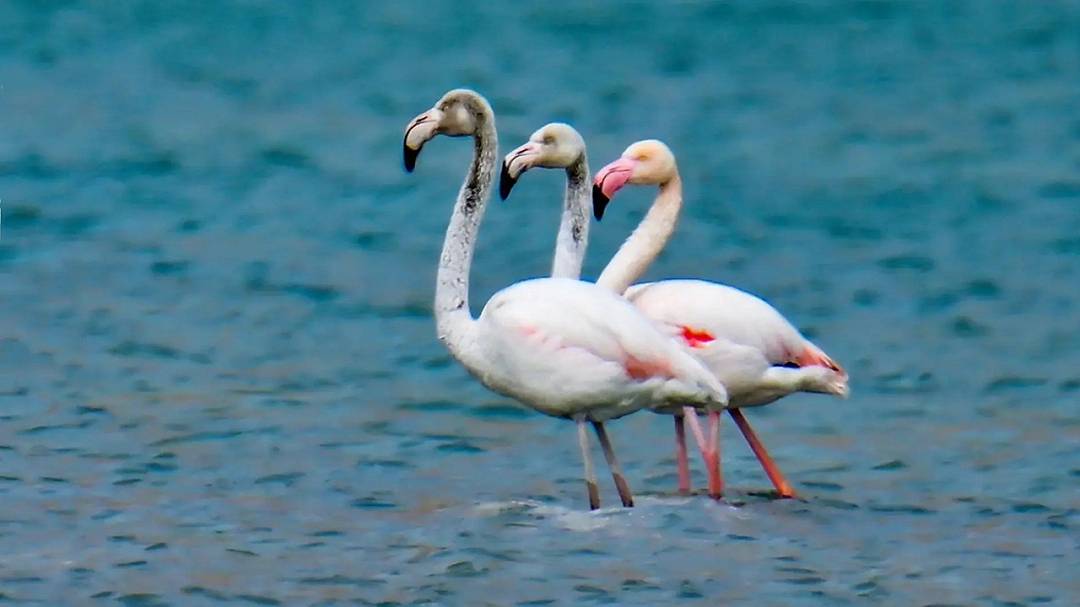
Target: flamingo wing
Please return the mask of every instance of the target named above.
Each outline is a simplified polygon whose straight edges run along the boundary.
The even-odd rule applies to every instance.
[[[699,280],[668,280],[632,286],[625,295],[650,318],[680,327],[683,340],[692,347],[701,347],[717,339],[723,338],[735,344],[757,349],[771,365],[825,366],[843,374],[842,368],[805,337],[771,305],[756,296],[727,285]]]
[[[726,400],[725,388],[686,348],[663,333],[660,328],[624,299],[593,284],[567,279],[548,278],[520,282],[501,291],[491,298],[480,318],[488,333],[485,342],[493,345],[489,357],[508,367],[506,375],[516,383],[503,389],[516,395],[530,382],[540,377],[552,391],[579,395],[603,403],[597,391],[607,391],[613,398],[630,399],[644,407],[650,397],[669,398],[676,393],[682,398],[723,404]],[[547,401],[559,400],[548,393]]]

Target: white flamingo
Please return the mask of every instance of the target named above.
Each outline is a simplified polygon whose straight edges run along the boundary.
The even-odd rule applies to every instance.
[[[593,208],[599,221],[611,196],[627,183],[659,185],[660,192],[646,216],[604,270],[596,284],[624,294],[648,316],[691,347],[726,386],[730,398],[729,411],[781,497],[794,497],[794,493],[738,407],[765,405],[798,390],[848,396],[847,374],[821,350],[798,332],[777,310],[759,298],[726,285],[698,280],[669,280],[630,286],[659,254],[674,232],[682,203],[682,188],[673,153],[660,141],[648,140],[632,144],[619,159],[600,170],[594,181]],[[521,173],[533,167],[566,167],[569,174],[588,173],[584,141],[571,126],[554,122],[533,133],[529,142],[511,152],[505,159],[501,192],[505,199]],[[709,471],[709,493],[717,498],[722,490],[718,444],[719,412],[710,412],[709,436],[706,440],[692,408],[675,417],[679,487],[684,493],[691,488],[686,454],[684,420],[688,420]],[[571,221],[580,214],[564,211],[558,242],[566,240],[565,234],[585,233]],[[559,260],[560,256],[583,254],[584,244],[578,249],[557,248],[555,266],[580,267],[580,260]],[[567,198],[567,207],[587,208],[587,197],[578,194]]]
[[[685,347],[665,334],[626,300],[596,285],[562,277],[525,280],[499,291],[488,301],[479,318],[472,318],[469,303],[469,273],[477,233],[489,196],[496,166],[496,132],[493,112],[485,99],[473,91],[460,89],[447,92],[434,107],[411,120],[406,129],[403,143],[405,168],[411,172],[423,145],[437,135],[474,137],[474,157],[454,206],[437,271],[435,313],[438,335],[455,359],[486,386],[548,415],[576,420],[591,509],[599,506],[598,491],[589,453],[586,422],[591,422],[601,443],[624,506],[632,506],[632,499],[602,422],[626,415],[654,402],[674,403],[685,401],[711,409],[721,409],[728,403],[725,388]]]

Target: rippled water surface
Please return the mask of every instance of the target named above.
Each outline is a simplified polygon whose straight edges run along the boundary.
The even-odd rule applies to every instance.
[[[483,9],[462,3],[40,2],[0,2],[0,603],[49,605],[408,605],[685,604],[819,605],[1076,605],[1080,546],[1080,7],[1076,2],[683,2],[503,3]],[[443,138],[428,145],[414,176],[400,169],[400,137],[406,121],[460,84],[485,92],[497,111],[504,152],[550,119],[570,120],[586,135],[595,168],[636,139],[660,136],[676,150],[688,191],[681,231],[649,276],[698,276],[729,282],[766,296],[851,371],[853,395],[847,402],[807,394],[747,413],[803,499],[770,500],[767,480],[729,422],[723,432],[728,502],[676,495],[670,420],[643,412],[610,425],[640,506],[586,512],[573,428],[485,391],[451,360],[434,337],[430,306],[441,236],[472,146]],[[476,306],[501,286],[548,270],[562,175],[537,170],[487,215],[473,276]],[[593,278],[645,210],[652,193],[627,192],[596,228],[586,274]],[[618,503],[605,476],[604,503]]]

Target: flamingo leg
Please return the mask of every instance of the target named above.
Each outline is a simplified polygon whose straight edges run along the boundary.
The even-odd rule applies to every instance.
[[[710,459],[709,464],[711,468],[708,472],[710,478],[715,479],[713,482],[717,488],[714,495],[718,498],[722,491],[723,485],[720,459],[719,436],[719,432],[721,417],[720,411],[710,411],[708,414],[709,426],[709,449]]]
[[[676,415],[674,418],[676,437],[677,460],[678,472],[678,489],[681,494],[688,494],[691,490],[691,484],[689,466],[686,444],[685,427],[685,422],[684,417]]]
[[[778,468],[740,410],[736,408],[728,411],[761,464],[780,497],[785,498],[792,498],[796,496],[795,492]]]
[[[709,430],[709,441],[708,445],[710,450],[714,451],[718,450],[720,417],[719,412],[713,411],[708,412]]]
[[[589,445],[588,430],[586,426],[584,415],[576,419],[578,434],[578,440],[582,455],[584,466],[584,471],[587,488],[590,510],[597,510],[600,506],[600,502],[598,488],[590,453]]]
[[[683,419],[688,422],[692,433],[699,449],[703,453],[706,451],[707,447],[703,433],[697,419],[696,410],[692,407],[687,406],[683,408]]]
[[[722,479],[719,474],[718,456],[707,441],[699,423],[696,412],[692,407],[684,407],[684,417],[689,424],[702,456],[708,475],[708,490],[711,497],[718,499],[722,496]],[[715,449],[715,440],[711,446]]]
[[[593,421],[592,423],[602,448],[606,460],[612,473],[613,478],[623,506],[626,507],[634,507],[632,494],[628,484],[624,476],[605,428],[602,422]]]

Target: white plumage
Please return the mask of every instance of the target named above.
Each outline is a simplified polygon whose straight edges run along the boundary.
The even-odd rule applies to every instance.
[[[847,397],[847,374],[822,351],[799,333],[777,310],[761,299],[732,287],[702,280],[670,280],[634,285],[674,234],[682,204],[682,185],[673,153],[660,141],[644,140],[629,146],[622,156],[599,171],[594,178],[593,211],[599,220],[612,195],[627,184],[659,185],[659,193],[648,213],[598,277],[597,284],[624,295],[670,336],[685,343],[728,390],[730,412],[782,496],[794,495],[738,408],[763,405],[797,391],[818,392]],[[554,122],[536,131],[527,143],[506,158],[504,166],[504,197],[522,172],[535,166],[567,168],[568,176],[588,172],[584,140],[571,126]],[[709,469],[710,493],[718,497],[721,489],[717,435],[720,420],[715,410],[710,412],[710,437],[706,439],[692,409],[668,403],[653,403],[652,411],[676,414],[680,490],[689,490],[689,474],[686,459],[683,419],[689,420]],[[588,204],[587,193],[571,188],[569,184],[558,243],[569,242],[569,235],[586,232],[571,222]],[[585,248],[583,241],[575,248],[557,246],[554,267],[580,268]]]
[[[485,99],[473,91],[459,89],[448,92],[434,107],[413,119],[406,128],[403,145],[405,168],[411,172],[424,144],[437,135],[472,136],[476,144],[473,159],[457,199],[447,230],[436,279],[435,316],[439,338],[457,360],[486,386],[549,415],[576,420],[591,508],[599,507],[599,498],[589,453],[586,422],[593,423],[624,505],[633,505],[630,489],[623,477],[602,422],[628,414],[654,403],[686,402],[715,411],[728,404],[724,387],[699,361],[626,300],[596,285],[565,278],[536,279],[517,283],[493,295],[478,319],[472,318],[469,306],[469,272],[479,226],[489,198],[496,162],[496,132],[493,112]]]

